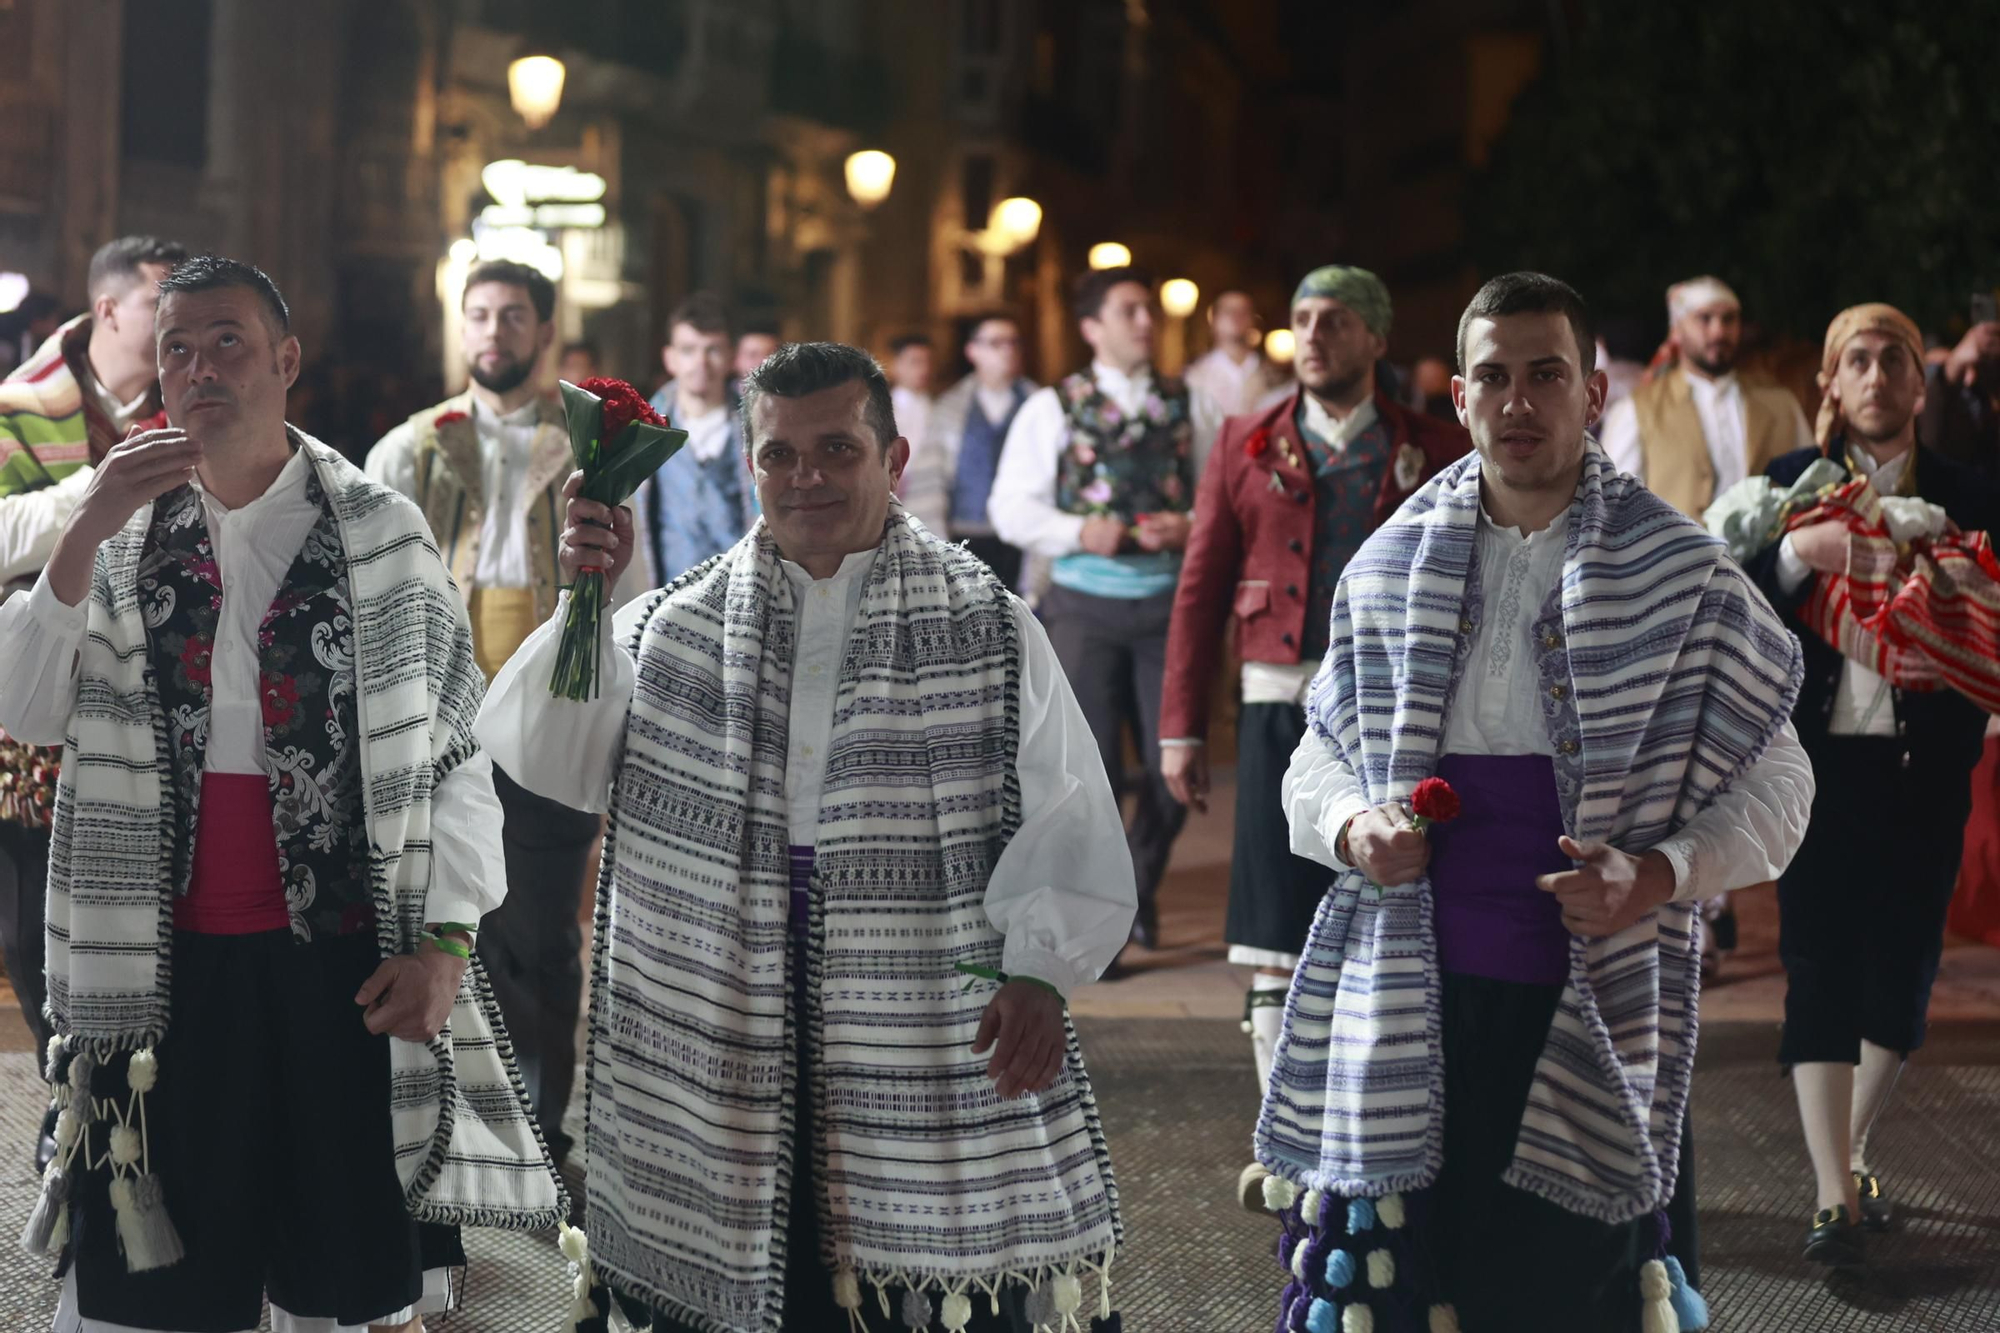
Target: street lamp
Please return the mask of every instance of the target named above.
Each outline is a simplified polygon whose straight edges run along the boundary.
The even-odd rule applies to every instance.
[[[512,106],[531,130],[538,130],[548,123],[559,107],[566,74],[562,61],[546,55],[532,55],[513,60],[508,69],[508,82]]]
[[[1162,309],[1169,315],[1179,319],[1184,319],[1195,311],[1199,302],[1199,287],[1192,281],[1182,277],[1167,280],[1160,288],[1160,298]]]
[[[1094,244],[1088,252],[1089,267],[1095,270],[1129,267],[1133,261],[1130,249],[1121,243],[1107,241]]]
[[[1295,354],[1295,336],[1290,328],[1281,327],[1270,330],[1264,341],[1265,352],[1272,361],[1281,364],[1290,364]]]
[[[1042,206],[1030,197],[1014,196],[999,201],[992,209],[987,229],[988,233],[1005,242],[1008,251],[1017,251],[1033,243],[1038,235],[1043,213]]]
[[[891,154],[878,150],[862,150],[849,155],[845,161],[845,180],[850,195],[863,209],[871,209],[887,198],[891,191],[897,164]]]

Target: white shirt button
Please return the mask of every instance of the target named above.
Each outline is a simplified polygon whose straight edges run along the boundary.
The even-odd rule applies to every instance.
[[[809,745],[802,747],[801,752],[802,756],[806,758],[811,758],[814,753],[814,748]]]

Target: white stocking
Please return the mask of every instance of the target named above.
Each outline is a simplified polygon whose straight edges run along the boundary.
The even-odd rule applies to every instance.
[[[1275,1051],[1282,1028],[1284,1008],[1282,1002],[1252,1005],[1248,1011],[1248,1021],[1261,1091],[1268,1091]],[[1260,973],[1253,977],[1251,989],[1254,995],[1258,992],[1277,992],[1281,995],[1289,988],[1289,976]]]
[[[1861,1056],[1853,1086],[1850,1123],[1851,1135],[1850,1164],[1852,1170],[1868,1174],[1867,1143],[1869,1133],[1888,1101],[1904,1063],[1903,1054],[1877,1045],[1864,1039],[1861,1045]]]
[[[1812,1161],[1816,1183],[1818,1210],[1845,1203],[1853,1219],[1858,1220],[1858,1191],[1849,1171],[1851,1106],[1854,1092],[1854,1065],[1816,1062],[1793,1065],[1791,1074],[1797,1096],[1806,1143]]]

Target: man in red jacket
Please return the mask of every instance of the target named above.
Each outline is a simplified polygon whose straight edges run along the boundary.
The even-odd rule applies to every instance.
[[[1224,624],[1235,614],[1242,665],[1234,848],[1225,935],[1231,962],[1256,968],[1245,1009],[1261,1082],[1268,1079],[1289,982],[1330,874],[1313,862],[1293,855],[1280,789],[1293,750],[1305,733],[1305,694],[1327,644],[1332,596],[1343,567],[1368,534],[1425,481],[1471,446],[1465,429],[1407,409],[1376,390],[1374,366],[1385,351],[1392,311],[1385,285],[1367,270],[1331,264],[1308,273],[1294,293],[1291,314],[1299,389],[1274,407],[1227,420],[1205,467],[1171,619],[1160,725],[1163,775],[1175,799],[1205,813],[1210,780],[1204,744]],[[1246,1207],[1261,1208],[1263,1168],[1252,1164],[1241,1181]]]

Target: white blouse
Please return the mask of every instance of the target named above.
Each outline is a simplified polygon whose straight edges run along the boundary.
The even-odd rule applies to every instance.
[[[995,865],[984,900],[988,919],[1005,936],[1002,970],[1043,979],[1066,993],[1100,975],[1126,941],[1136,906],[1135,882],[1119,811],[1090,730],[1039,623],[1019,600],[1012,602],[1022,645],[1021,730],[1018,764],[1023,822]],[[510,657],[490,688],[476,728],[481,743],[508,774],[532,791],[575,809],[607,810],[636,681],[634,660],[623,648],[641,626],[644,603],[626,606],[602,632],[600,696],[591,702],[557,699],[549,688],[567,602]],[[876,551],[849,554],[834,577],[816,580],[800,565],[782,562],[799,607],[784,791],[793,845],[815,844],[842,657]]]
[[[1552,755],[1534,662],[1533,624],[1560,577],[1568,526],[1567,513],[1539,533],[1526,534],[1496,526],[1482,512],[1478,532],[1478,554],[1484,610],[1448,713],[1441,755]],[[1789,719],[1763,756],[1697,816],[1657,846],[1675,868],[1676,900],[1704,897],[1777,878],[1800,845],[1810,818],[1814,781],[1811,765]],[[1351,868],[1333,852],[1340,829],[1350,817],[1371,807],[1359,778],[1331,745],[1309,729],[1295,752],[1281,788],[1295,854],[1341,869]]]

